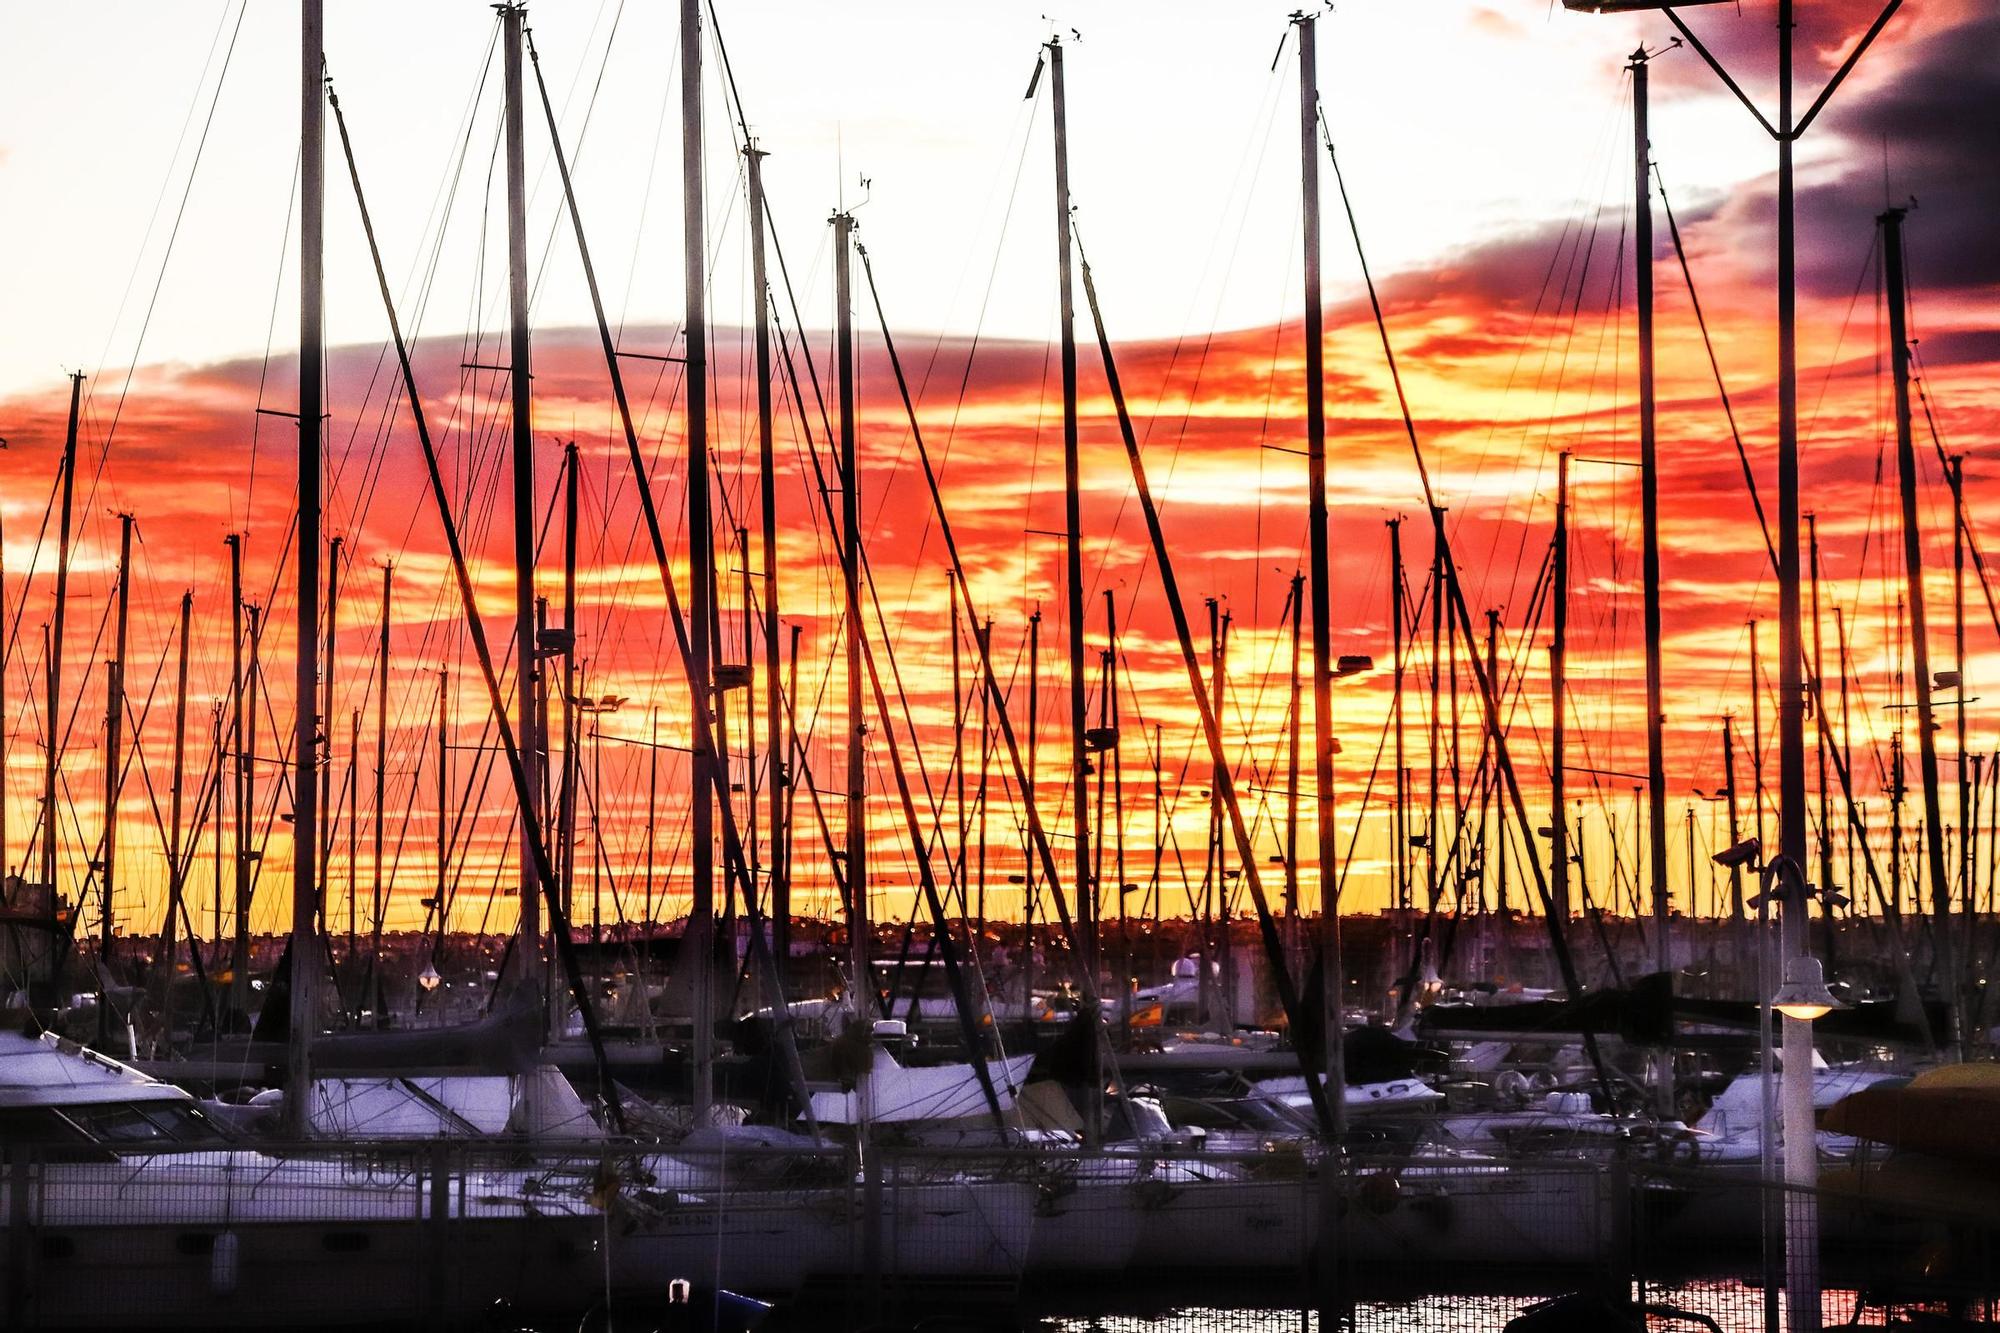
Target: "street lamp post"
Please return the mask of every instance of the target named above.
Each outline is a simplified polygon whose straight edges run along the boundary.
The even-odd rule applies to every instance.
[[[1777,1176],[1772,1139],[1773,1122],[1782,1122],[1786,1324],[1793,1333],[1819,1329],[1820,1293],[1818,1260],[1817,1147],[1814,1099],[1812,1022],[1842,1005],[1826,986],[1820,961],[1810,953],[1802,923],[1813,889],[1805,883],[1798,862],[1783,854],[1760,863],[1761,844],[1753,837],[1717,853],[1712,861],[1729,870],[1754,869],[1761,879],[1755,903],[1758,925],[1758,975],[1761,1093],[1760,1155],[1765,1242],[1764,1322],[1767,1333],[1775,1333],[1780,1323],[1768,1210]],[[1788,937],[1799,940],[1798,950],[1786,956],[1783,982],[1773,994],[1770,990],[1768,932],[1770,906],[1774,898],[1781,904]],[[1783,1061],[1781,1098],[1773,1094],[1773,1013],[1783,1015]],[[1821,893],[1829,903],[1837,896]]]
[[[1805,790],[1803,644],[1801,631],[1800,510],[1797,392],[1794,148],[1903,1],[1890,0],[1801,117],[1793,115],[1794,0],[1778,0],[1778,114],[1774,125],[1667,0],[1563,0],[1567,9],[1589,12],[1661,11],[1777,145],[1777,220],[1778,414],[1777,465],[1779,528],[1777,549],[1780,649],[1780,854],[1772,865],[1788,864],[1803,890],[1801,870],[1806,854],[1807,807]],[[1798,1278],[1809,1261],[1816,1273],[1817,1219],[1810,1195],[1796,1196],[1787,1211],[1788,1277]],[[1818,1333],[1820,1317],[1816,1280],[1808,1292],[1794,1290],[1787,1320],[1792,1333]],[[1806,953],[1803,912],[1787,912],[1782,920],[1788,956]],[[1796,1050],[1810,1062],[1810,1030],[1801,1020],[1787,1017],[1784,1041],[1788,1056]]]

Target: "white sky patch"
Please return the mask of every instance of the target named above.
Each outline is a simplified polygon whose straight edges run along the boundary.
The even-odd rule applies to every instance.
[[[942,7],[908,0],[721,0],[720,18],[748,115],[765,148],[773,211],[810,324],[827,322],[824,220],[837,201],[860,203],[861,239],[876,257],[891,318],[903,328],[1045,338],[1054,301],[1047,79],[1033,107],[1021,100],[1047,27],[1044,2]],[[1114,336],[1125,339],[1261,324],[1298,309],[1295,47],[1271,70],[1292,4],[1120,6],[1089,0],[1061,10],[1066,46],[1075,204]],[[0,58],[0,188],[14,204],[0,220],[0,394],[55,383],[66,366],[106,371],[130,359],[214,85],[197,82],[234,27],[235,7],[107,2],[11,12]],[[1642,31],[1634,21],[1449,1],[1350,0],[1321,19],[1321,93],[1379,274],[1413,267],[1482,238],[1576,211],[1623,187],[1613,152],[1624,116],[1622,57]],[[296,324],[287,219],[296,149],[296,6],[250,6],[141,357],[202,362],[291,345]],[[529,16],[572,155],[601,280],[615,318],[673,325],[681,304],[677,34],[672,5],[601,2],[538,5]],[[347,0],[329,8],[327,50],[405,321],[415,323],[413,274],[435,241],[432,207],[449,175],[495,19],[486,5]],[[498,324],[503,294],[497,161],[488,180],[497,117],[497,60],[479,107],[423,330]],[[1657,107],[1654,141],[1682,191],[1719,191],[1769,170],[1768,145],[1718,91]],[[713,319],[743,316],[747,260],[731,124],[711,47],[706,104]],[[329,128],[329,337],[378,342],[384,330],[331,124]],[[527,123],[535,257],[553,256],[535,302],[543,326],[585,323],[589,305],[567,235],[555,232],[557,195],[531,81]],[[1327,261],[1330,300],[1358,278],[1328,176]],[[578,142],[592,86],[600,86],[587,137]],[[597,79],[614,16],[618,37]]]

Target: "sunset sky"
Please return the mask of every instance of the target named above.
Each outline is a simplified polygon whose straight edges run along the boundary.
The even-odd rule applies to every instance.
[[[295,7],[133,4],[12,13],[0,34],[0,519],[5,519],[7,863],[18,868],[36,817],[54,528],[47,516],[67,405],[66,372],[86,373],[65,707],[62,890],[74,897],[103,828],[103,629],[116,557],[117,511],[137,515],[129,680],[139,757],[123,787],[117,918],[134,932],[159,929],[178,600],[193,588],[189,806],[212,755],[213,703],[228,691],[229,609],[224,534],[248,533],[248,600],[265,608],[259,828],[269,827],[254,923],[280,923],[291,840],[276,776],[290,734],[295,597],[286,535],[295,498]],[[1634,901],[1636,773],[1644,771],[1628,53],[1673,31],[1664,20],[1575,16],[1547,3],[1352,1],[1320,19],[1322,98],[1469,605],[1499,610],[1509,738],[1536,822],[1546,822],[1549,616],[1531,604],[1553,524],[1557,457],[1573,453],[1570,785],[1592,894],[1622,910]],[[1053,827],[1068,828],[1060,382],[1047,83],[1021,97],[1050,28],[1044,6],[717,4],[728,57],[766,168],[774,219],[822,383],[830,376],[831,266],[826,216],[844,202],[867,249],[1018,727],[1026,727],[1026,618],[1041,608],[1040,802]],[[1305,558],[1296,57],[1283,7],[1099,4],[1048,11],[1064,36],[1076,209],[1184,592],[1206,652],[1205,598],[1230,615],[1230,699],[1224,712],[1264,856],[1283,821],[1287,582]],[[1983,552],[1998,544],[2000,19],[1972,0],[1909,0],[1800,148],[1801,434],[1805,508],[1817,515],[1832,707],[1837,609],[1848,647],[1856,791],[1884,857],[1888,740],[1903,726],[1916,784],[1913,716],[1894,710],[1903,583],[1876,214],[1915,197],[1906,229],[1924,400],[1917,409],[1933,667],[1955,668],[1950,497],[1932,439],[1963,455],[1971,526]],[[339,647],[329,722],[336,818],[329,921],[344,930],[348,885],[366,902],[382,565],[394,563],[386,802],[391,930],[423,921],[438,822],[434,737],[440,670],[449,670],[455,929],[506,926],[512,810],[475,749],[487,722],[330,120],[328,254],[329,534],[342,538]],[[493,635],[511,605],[499,63],[492,11],[482,4],[329,5],[327,53]],[[563,527],[551,505],[565,442],[580,447],[578,654],[586,691],[627,702],[598,719],[606,921],[638,914],[647,859],[649,753],[658,753],[652,858],[663,920],[684,911],[687,701],[531,83],[528,140],[538,485],[547,521],[539,590],[559,597]],[[1712,911],[1722,731],[1733,717],[1747,824],[1756,619],[1765,674],[1761,731],[1775,789],[1776,593],[1711,369],[1656,194],[1669,807],[1675,904]],[[681,335],[678,45],[671,6],[551,5],[530,12],[621,348],[664,354]],[[1430,525],[1331,174],[1325,182],[1332,594],[1337,652],[1374,656],[1377,670],[1337,685],[1343,846],[1354,836],[1390,699],[1388,519],[1401,518],[1407,581],[1427,599]],[[1208,782],[1185,679],[1085,309],[1079,301],[1090,718],[1097,719],[1105,591],[1119,623],[1126,880],[1147,883],[1157,761],[1172,837],[1164,912],[1188,909],[1183,868],[1201,876]],[[1653,62],[1653,147],[1766,511],[1775,519],[1774,149],[1765,134],[1687,49]],[[952,821],[950,625],[944,550],[865,287],[856,295],[861,338],[863,508],[878,593],[930,779]],[[754,304],[730,93],[709,43],[704,93],[714,383],[710,387],[727,660],[741,660],[736,527],[759,570],[753,373],[745,324]],[[801,630],[797,708],[836,840],[841,832],[839,581],[809,453],[832,470],[810,389],[809,439],[780,387],[782,614]],[[678,365],[627,361],[686,596],[683,408]],[[1768,110],[1776,105],[1768,0],[1687,11],[1689,21]],[[916,880],[883,746],[871,747],[871,820],[879,914],[907,912]],[[1800,4],[1800,105],[1808,104],[1877,7],[1841,0]],[[1356,839],[1344,903],[1372,911],[1386,901],[1390,865],[1384,759]],[[1019,806],[993,766],[989,907],[1018,912]],[[800,792],[796,875],[800,910],[829,912],[833,890],[810,801]],[[2000,645],[1978,581],[1967,573],[1967,697],[1995,682]],[[1409,663],[1409,761],[1424,805],[1430,601]],[[1480,724],[1469,674],[1458,685],[1463,791],[1476,804]],[[191,906],[205,934],[213,894],[213,825],[203,831]],[[1996,753],[1993,713],[1968,708],[1968,752]],[[580,834],[578,903],[590,900],[594,841]],[[1939,742],[1948,786],[1957,779],[1950,710]]]

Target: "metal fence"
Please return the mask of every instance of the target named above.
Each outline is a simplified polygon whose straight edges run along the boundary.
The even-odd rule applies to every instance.
[[[1765,1233],[1797,1199],[1744,1176],[1627,1161],[1356,1158],[1331,1166],[1314,1151],[1222,1152],[1059,1148],[850,1150],[445,1141],[179,1153],[141,1150],[96,1160],[10,1148],[0,1192],[8,1227],[0,1300],[8,1327],[394,1323],[429,1328],[492,1323],[573,1328],[595,1306],[659,1305],[684,1281],[700,1296],[726,1289],[773,1301],[772,1327],[854,1328],[958,1318],[993,1327],[1128,1331],[1313,1329],[1335,1307],[1357,1329],[1496,1331],[1541,1299],[1581,1291],[1693,1312],[1727,1333],[1757,1333],[1783,1305],[1768,1298]],[[1995,1229],[1976,1212],[1952,1212],[1850,1187],[1818,1196],[1826,1325],[1884,1325],[1914,1314],[1991,1318],[2000,1284]]]

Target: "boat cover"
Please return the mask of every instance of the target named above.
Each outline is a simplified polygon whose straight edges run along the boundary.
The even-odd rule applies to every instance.
[[[930,1067],[904,1068],[887,1051],[877,1047],[874,1052],[868,1090],[872,1103],[869,1119],[874,1123],[901,1123],[949,1119],[986,1113],[987,1105],[976,1069],[970,1064],[957,1063]],[[812,1112],[820,1124],[852,1125],[861,1122],[861,1097],[858,1091],[822,1091],[812,1094]],[[1002,1111],[1013,1109],[1017,1092],[1023,1087],[1035,1057],[1026,1055],[986,1064]]]

